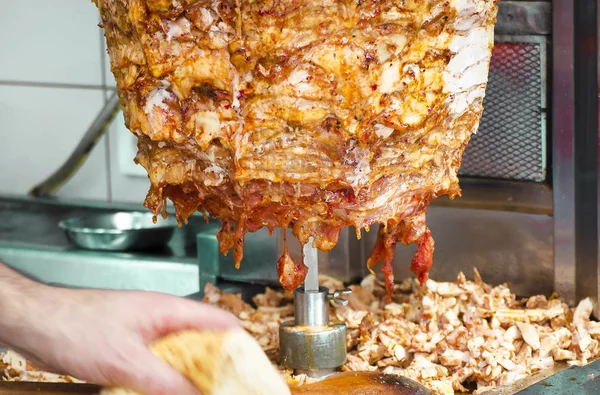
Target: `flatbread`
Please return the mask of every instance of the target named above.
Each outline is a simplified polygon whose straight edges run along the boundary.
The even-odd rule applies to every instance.
[[[235,329],[226,331],[215,332],[185,331],[169,335],[155,342],[151,347],[152,353],[180,372],[194,384],[200,391],[204,395],[288,395],[292,393],[282,377],[271,363],[255,339],[242,329]],[[142,395],[138,392],[121,388],[109,388],[102,390],[101,395]]]

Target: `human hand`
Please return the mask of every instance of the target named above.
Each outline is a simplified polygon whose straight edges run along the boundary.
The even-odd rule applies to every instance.
[[[105,386],[120,386],[130,388],[148,395],[176,394],[180,395],[199,394],[189,381],[179,373],[153,355],[148,347],[153,341],[170,333],[186,329],[224,329],[237,326],[239,322],[233,315],[210,305],[168,295],[146,292],[90,290],[73,290],[54,288],[39,285],[40,292],[36,296],[37,303],[30,303],[22,315],[2,336],[2,341],[7,343],[41,369],[57,373],[67,374],[82,380]]]

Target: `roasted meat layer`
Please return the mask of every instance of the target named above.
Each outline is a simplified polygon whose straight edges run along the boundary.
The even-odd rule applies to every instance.
[[[383,260],[390,291],[393,283],[390,262],[396,242],[417,243],[419,247],[411,268],[425,282],[432,259],[433,240],[424,220],[427,206],[437,195],[459,195],[457,172],[469,137],[478,127],[487,80],[496,11],[495,0],[210,0],[96,0],[106,34],[111,64],[128,127],[139,139],[137,162],[147,170],[152,185],[144,204],[158,215],[164,209],[166,199],[172,199],[182,223],[197,210],[223,220],[219,237],[222,253],[233,249],[236,262],[242,260],[244,233],[264,227],[289,227],[303,244],[314,238],[314,246],[326,251],[335,246],[341,227],[354,226],[357,230],[381,223],[380,237],[368,266]],[[304,268],[285,255],[278,263],[283,286],[290,290],[303,280]]]

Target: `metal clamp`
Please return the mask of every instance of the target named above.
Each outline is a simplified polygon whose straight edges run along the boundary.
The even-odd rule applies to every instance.
[[[349,302],[348,300],[343,298],[343,297],[351,294],[352,290],[348,288],[347,288],[343,290],[336,290],[336,291],[332,293],[328,293],[327,298],[335,304],[339,306],[347,306]]]

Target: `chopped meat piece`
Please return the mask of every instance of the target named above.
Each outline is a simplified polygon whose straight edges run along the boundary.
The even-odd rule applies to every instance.
[[[518,322],[516,324],[520,331],[523,338],[528,345],[534,350],[538,350],[540,347],[540,340],[539,335],[534,326],[530,324]]]
[[[252,308],[242,300],[240,295],[227,294],[223,294],[220,300],[221,307],[227,310],[236,315],[238,315],[243,312],[252,310]]]
[[[367,291],[364,288],[357,286],[352,285],[350,288],[352,292],[347,298],[349,303],[349,307],[354,310],[361,311],[374,311],[378,310],[379,306],[379,300],[371,293]]]
[[[0,380],[5,381],[19,381],[42,382],[69,383],[81,383],[83,382],[70,376],[60,375],[41,371],[37,369],[20,355],[12,350],[9,350],[0,354],[0,372],[1,376]]]
[[[546,297],[543,295],[538,295],[528,299],[526,303],[526,307],[529,309],[535,309],[537,308],[546,309],[548,305],[548,301]]]
[[[575,310],[573,314],[573,324],[577,326],[582,325],[589,321],[589,318],[592,313],[593,309],[593,304],[590,298],[586,298],[580,302]]]
[[[282,302],[283,302],[285,298],[281,293],[274,290],[268,287],[267,286],[265,293],[256,295],[253,299],[253,302],[258,306],[269,306],[273,307],[280,306]]]
[[[203,300],[208,303],[217,305],[221,308],[228,311],[238,316],[244,312],[249,312],[254,311],[252,307],[243,301],[240,294],[222,293],[218,288],[208,282],[205,287]]]
[[[365,315],[361,322],[359,326],[359,333],[361,342],[365,342],[371,339],[372,337],[372,332],[374,331],[375,327],[372,314],[368,314],[366,315]]]
[[[273,1],[94,0],[100,11],[110,59],[127,127],[139,140],[136,162],[147,170],[151,185],[144,204],[157,215],[166,212],[166,199],[172,199],[181,224],[196,210],[223,220],[218,236],[222,253],[232,250],[238,266],[243,256],[245,234],[262,228],[289,227],[303,245],[312,237],[315,246],[325,251],[335,247],[341,228],[353,225],[357,231],[379,224],[380,232],[369,266],[383,260],[388,294],[394,289],[390,262],[396,242],[419,245],[410,267],[423,285],[432,262],[434,241],[425,222],[425,212],[432,199],[442,195],[459,196],[458,175],[462,154],[472,134],[477,130],[483,107],[497,9],[496,0],[408,1],[283,0]],[[293,265],[285,253],[277,267],[286,290],[296,287],[307,273],[302,264]]]

